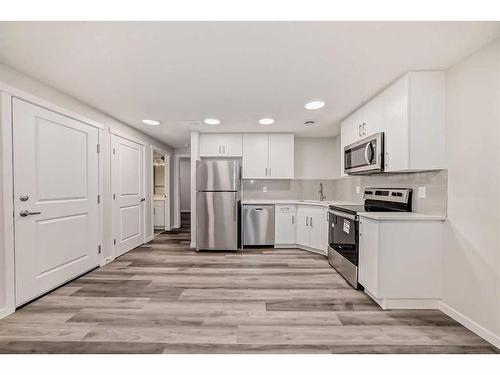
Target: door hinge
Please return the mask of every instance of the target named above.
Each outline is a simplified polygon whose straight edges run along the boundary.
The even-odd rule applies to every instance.
[[[101,202],[101,200],[100,195],[97,195],[97,203],[100,204]]]
[[[100,144],[97,144],[97,153],[100,153]]]
[[[114,239],[113,242],[114,245],[116,245],[116,239]]]
[[[98,254],[101,254],[101,245],[98,245]]]

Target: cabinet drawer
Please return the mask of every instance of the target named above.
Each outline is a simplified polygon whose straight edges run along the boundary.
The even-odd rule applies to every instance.
[[[281,212],[286,213],[290,212],[295,212],[296,210],[296,206],[294,205],[276,204],[275,207],[275,211],[276,213]]]

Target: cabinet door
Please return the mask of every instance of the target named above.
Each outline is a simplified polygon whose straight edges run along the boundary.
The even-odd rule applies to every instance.
[[[269,134],[269,166],[268,177],[274,179],[294,179],[294,134]]]
[[[242,157],[242,134],[224,134],[221,141],[222,143],[222,152],[223,156],[230,157]]]
[[[305,208],[300,207],[297,209],[296,220],[296,244],[304,246],[309,246],[310,242],[309,236],[310,232],[308,223],[309,219],[308,210]]]
[[[359,283],[374,296],[378,297],[378,270],[379,222],[365,218],[361,218],[359,228],[359,256],[358,273]]]
[[[295,244],[295,231],[296,233],[295,224],[295,213],[275,213],[275,244],[287,245],[288,244]]]
[[[244,179],[263,179],[268,178],[268,150],[269,152],[268,138],[268,134],[243,134],[242,174]]]
[[[154,220],[154,227],[163,227],[165,226],[164,203],[165,202],[161,201],[162,204],[156,204],[155,202],[154,209],[154,216],[153,214]]]
[[[408,74],[399,80],[384,91],[377,97],[377,104],[378,110],[384,117],[380,120],[384,127],[378,131],[384,131],[384,148],[385,153],[384,162],[385,164],[384,169],[388,172],[392,172],[400,170],[404,170],[408,168],[408,97],[409,83]]]
[[[222,155],[222,140],[223,134],[215,134],[217,133],[211,134],[205,133],[200,135],[200,157],[217,157]]]
[[[316,209],[309,214],[310,240],[310,247],[319,250],[323,251],[324,254],[326,254],[327,245],[328,241],[327,236],[327,228],[326,213],[323,209],[319,210]]]

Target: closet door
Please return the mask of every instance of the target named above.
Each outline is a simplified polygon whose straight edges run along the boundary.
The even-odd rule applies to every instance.
[[[145,180],[144,175],[144,146],[120,136],[112,134],[112,184],[113,210],[113,228],[115,256],[119,256],[144,243],[144,184]]]
[[[98,265],[99,227],[98,191],[98,129],[87,124],[17,99],[13,99],[13,146],[14,168],[15,245],[16,306],[18,306],[84,273]]]

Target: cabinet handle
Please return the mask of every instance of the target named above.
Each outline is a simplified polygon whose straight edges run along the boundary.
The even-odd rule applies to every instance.
[[[294,217],[292,214],[291,219],[292,226],[294,223]]]
[[[226,154],[226,146],[225,145],[221,146],[223,147],[223,154]]]
[[[313,225],[312,216],[309,221],[310,223],[311,228]]]
[[[363,134],[366,135],[366,123],[363,123]]]
[[[269,175],[268,174],[267,171],[268,169],[266,166],[265,171],[265,176]]]
[[[361,124],[359,124],[358,127],[358,136],[362,137],[361,136],[362,134],[361,133]]]
[[[269,166],[269,176],[272,176],[271,168]]]
[[[308,217],[306,217],[306,226],[310,225],[308,223]]]
[[[221,154],[221,147],[219,144],[218,153]]]

